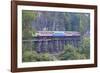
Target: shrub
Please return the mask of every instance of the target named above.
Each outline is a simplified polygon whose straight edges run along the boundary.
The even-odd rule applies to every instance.
[[[83,54],[85,54],[86,58],[89,59],[90,57],[90,38],[88,37],[84,37],[81,42],[80,49],[81,47],[81,51],[79,51]]]
[[[22,58],[23,62],[29,62],[42,61],[53,61],[54,59],[54,58],[51,54],[47,53],[38,53],[34,51],[30,52],[32,51],[24,51],[23,54],[23,60]]]
[[[86,58],[84,54],[80,54],[80,52],[78,52],[78,48],[72,47],[74,46],[67,44],[69,45],[65,45],[64,50],[59,56],[59,59],[62,60],[71,60],[84,59]]]
[[[23,62],[28,62],[37,61],[38,59],[38,53],[34,51],[24,51],[23,54]]]

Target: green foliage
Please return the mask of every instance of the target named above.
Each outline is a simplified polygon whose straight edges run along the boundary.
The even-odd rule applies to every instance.
[[[22,51],[31,51],[32,46],[31,43],[32,42],[24,41],[22,43]]]
[[[23,60],[22,58],[23,62],[29,62],[42,61],[53,61],[54,59],[52,55],[48,53],[38,53],[34,51],[24,51],[23,54]]]
[[[72,27],[71,21],[71,17],[70,13],[64,13],[66,21],[66,26],[65,24],[66,31],[71,31]]]
[[[64,50],[59,56],[60,60],[71,60],[84,59],[86,58],[84,54],[80,54],[78,51],[78,48],[73,47],[73,46],[68,44],[68,45],[65,46]]]
[[[38,61],[39,60],[39,56],[37,52],[33,51],[24,51],[23,54],[23,60],[22,58],[23,62],[27,62]]]
[[[66,20],[64,21],[66,21],[65,24],[66,31],[79,31],[82,35],[85,34],[86,31],[89,31],[90,27],[90,15],[87,13],[64,13],[65,17]]]
[[[42,53],[40,54],[39,55],[39,61],[53,61],[53,56],[51,54],[47,53]]]
[[[36,18],[37,14],[35,12],[31,11],[27,10],[29,11],[25,10],[23,10],[22,13],[22,35],[24,39],[31,39],[34,34],[35,36],[35,32],[37,32],[33,29],[32,28],[32,23],[31,25],[33,19],[34,20]]]
[[[90,15],[88,14],[79,14],[80,22],[80,28],[79,28],[82,35],[86,33],[85,32],[90,30]]]
[[[32,31],[28,29],[29,30],[25,29],[24,29],[22,33],[22,37],[25,39],[31,39],[32,37]]]
[[[32,36],[35,36],[36,32],[35,28],[34,30],[33,28],[31,34],[32,32]]]
[[[60,59],[63,60],[71,60],[84,59],[89,59],[90,57],[90,38],[88,37],[83,36],[82,40],[81,41],[80,46],[77,48],[71,45],[65,45],[64,51],[60,54]]]
[[[23,10],[22,13],[22,19],[23,23],[22,21],[23,24],[29,23],[28,24],[34,19],[36,19],[34,18],[38,15],[36,13],[30,10],[31,11],[27,10],[29,11],[25,10]]]
[[[22,60],[24,62],[31,62],[32,60],[32,53],[29,52],[31,51],[25,51],[24,53],[23,51]]]
[[[90,38],[88,37],[83,37],[83,39],[81,41],[81,46],[80,44],[81,50],[80,52],[86,55],[86,58],[90,58]]]

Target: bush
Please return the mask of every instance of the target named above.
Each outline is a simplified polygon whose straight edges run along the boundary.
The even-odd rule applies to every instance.
[[[74,46],[67,44],[69,45],[65,45],[64,50],[59,56],[59,59],[62,60],[71,60],[84,59],[86,58],[84,54],[80,54],[80,52],[78,52],[78,48],[72,47]]]
[[[85,54],[86,58],[89,59],[90,57],[90,38],[89,37],[85,37],[82,39],[81,46],[80,44],[81,51],[79,51],[83,54]]]
[[[37,61],[38,59],[38,53],[34,51],[24,51],[23,54],[23,62],[28,62]]]
[[[22,58],[23,62],[29,62],[42,61],[53,61],[54,59],[54,58],[51,54],[47,53],[40,53],[40,54],[34,51],[30,52],[32,51],[24,51],[23,54],[23,60]]]
[[[40,54],[39,55],[39,61],[53,61],[53,56],[51,54],[47,53],[42,53]]]
[[[32,59],[31,60],[32,54],[30,51],[25,51],[23,52],[22,61],[25,62],[30,62]]]

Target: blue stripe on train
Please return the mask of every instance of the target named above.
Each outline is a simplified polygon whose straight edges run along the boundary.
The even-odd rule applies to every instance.
[[[65,34],[61,33],[54,33],[53,36],[65,36]]]

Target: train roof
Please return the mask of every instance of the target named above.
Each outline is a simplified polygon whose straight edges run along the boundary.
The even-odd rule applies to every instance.
[[[37,33],[36,31],[36,36],[80,36],[80,32],[74,31],[38,31]]]

